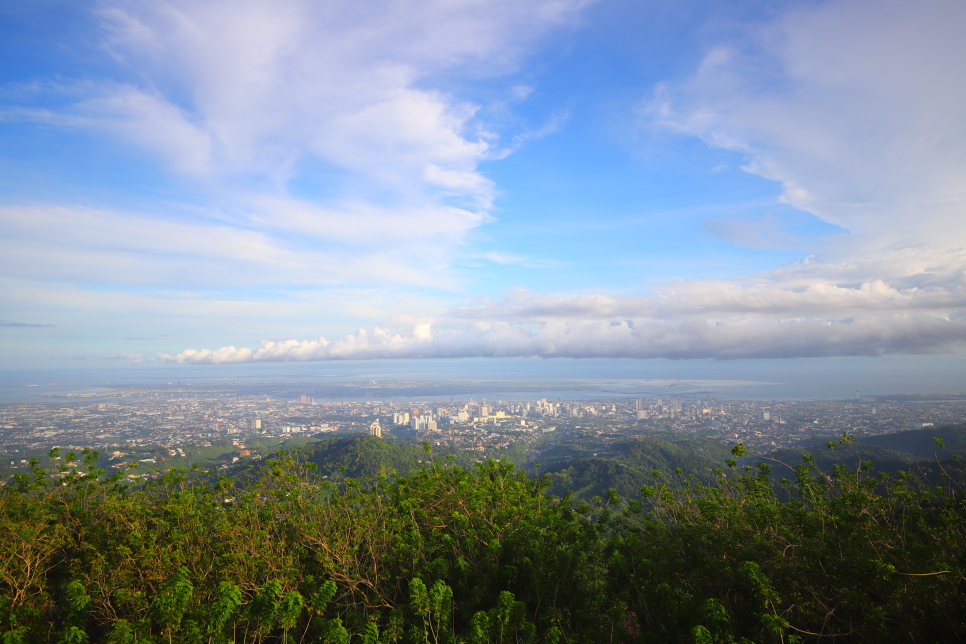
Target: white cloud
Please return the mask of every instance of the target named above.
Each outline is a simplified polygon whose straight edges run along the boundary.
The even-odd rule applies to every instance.
[[[568,22],[588,0],[543,0],[521,3],[508,0],[372,2],[363,5],[346,1],[316,3],[300,0],[229,2],[219,0],[146,3],[105,0],[100,11],[110,49],[120,62],[143,75],[142,87],[118,89],[82,106],[86,113],[100,113],[138,141],[164,155],[187,173],[240,172],[288,173],[300,157],[313,157],[404,193],[419,185],[431,195],[438,185],[486,207],[492,195],[492,184],[479,174],[475,166],[489,154],[493,134],[472,129],[475,106],[424,86],[428,77],[458,68],[489,75],[512,71],[520,57],[548,29]],[[185,157],[199,162],[184,166]]]
[[[493,263],[503,265],[514,265],[529,268],[547,268],[559,266],[563,263],[555,260],[543,259],[499,251],[487,251],[474,256]]]
[[[322,246],[276,235],[277,228],[251,222],[248,228],[211,220],[150,217],[142,214],[85,208],[37,205],[33,206],[0,206],[0,226],[6,232],[0,240],[0,268],[5,276],[29,279],[44,279],[66,282],[204,289],[234,286],[357,284],[452,286],[447,277],[431,269],[441,256],[427,249],[425,256],[413,258],[408,252],[417,241],[428,245],[435,239],[446,239],[446,225],[437,231],[423,229],[423,239],[397,241],[395,248],[358,250],[360,231],[341,233],[334,225],[329,238],[341,243]],[[390,215],[376,211],[361,216],[370,218],[369,227],[374,230]],[[408,214],[415,229],[424,217],[418,212]],[[446,216],[458,220],[462,214],[454,208]],[[339,219],[334,212],[327,215],[332,220]],[[287,203],[269,205],[284,209]]]
[[[104,359],[117,360],[126,360],[134,364],[141,363],[144,357],[142,354],[137,354],[126,352],[122,352],[117,354],[111,354],[104,356]]]
[[[927,0],[911,3],[901,0],[841,0],[805,6],[782,16],[777,22],[747,28],[745,37],[712,47],[698,70],[684,82],[659,85],[643,108],[658,126],[701,137],[712,145],[740,151],[748,156],[747,170],[782,183],[786,202],[849,230],[851,235],[838,241],[832,251],[843,253],[880,248],[897,242],[966,247],[966,81],[961,62],[966,59],[966,4],[952,0]]]
[[[553,297],[519,289],[508,293],[503,300],[452,310],[434,320],[391,319],[388,327],[370,327],[334,340],[263,342],[259,349],[225,347],[215,350],[187,350],[164,359],[197,364],[240,362],[396,358],[537,356],[541,357],[710,358],[721,359],[844,356],[867,356],[894,353],[930,354],[961,351],[966,345],[966,251],[927,251],[905,248],[843,264],[822,264],[811,258],[742,282],[718,280],[695,280],[663,285],[647,297],[617,297],[598,294]]]
[[[100,4],[107,48],[124,71],[113,80],[37,87],[34,94],[58,90],[73,101],[68,108],[8,109],[3,117],[110,133],[148,151],[228,205],[222,211],[164,216],[46,205],[0,207],[0,268],[7,280],[201,287],[391,283],[454,287],[442,272],[469,231],[485,222],[497,187],[479,170],[482,160],[500,158],[525,140],[554,131],[568,117],[562,112],[540,129],[506,142],[479,120],[477,105],[434,88],[434,80],[449,73],[491,75],[509,72],[544,32],[570,20],[584,0],[347,2],[187,0],[144,3],[117,0]],[[187,349],[164,358],[187,363],[477,356],[736,358],[958,352],[966,338],[966,81],[961,68],[966,56],[966,7],[954,1],[841,0],[805,6],[711,49],[691,78],[658,86],[644,108],[652,123],[746,155],[748,171],[782,183],[784,201],[849,230],[815,257],[742,280],[696,280],[658,285],[648,296],[508,294],[503,301],[454,310],[435,318],[398,316],[334,340],[264,340],[258,348]],[[295,301],[269,308],[254,300],[142,296],[51,286],[34,299],[59,297],[67,309],[163,312],[212,320],[259,317],[260,329],[292,312],[329,314],[321,305]],[[711,231],[745,245],[767,246],[781,235],[765,220],[756,226],[730,222],[709,223]],[[539,260],[495,251],[476,256],[502,265],[547,266]],[[386,297],[364,311],[369,319],[419,307],[393,306]],[[511,91],[522,101],[533,89],[521,86]],[[313,189],[293,194],[294,178]]]
[[[124,145],[150,152],[168,168],[191,180],[209,206],[193,218],[187,206],[172,214],[108,212],[62,204],[7,208],[1,216],[18,220],[16,235],[30,240],[19,247],[5,239],[9,252],[2,261],[16,274],[57,279],[74,270],[72,280],[102,280],[112,269],[120,282],[186,284],[192,275],[213,282],[346,284],[401,283],[454,287],[454,276],[440,274],[470,230],[487,222],[496,187],[478,168],[481,161],[504,154],[497,135],[479,122],[477,105],[432,87],[443,74],[494,76],[510,73],[546,32],[569,23],[590,0],[539,0],[523,3],[507,0],[380,0],[363,4],[343,0],[321,3],[304,0],[164,0],[157,2],[102,0],[96,3],[103,47],[113,57],[114,67],[98,69],[94,78],[35,82],[11,88],[0,117],[113,136]],[[184,256],[161,267],[161,254]],[[51,233],[48,240],[37,234],[46,225]],[[40,107],[14,104],[34,100]]]
[[[534,295],[523,289],[511,292],[500,302],[450,311],[451,316],[464,319],[541,320],[572,318],[650,318],[675,319],[682,316],[785,315],[805,316],[826,315],[840,316],[881,311],[918,311],[945,316],[966,308],[966,251],[919,251],[915,249],[897,249],[871,258],[857,258],[851,263],[822,264],[810,258],[742,282],[722,280],[697,280],[676,282],[658,287],[654,295],[645,297],[615,297],[598,294],[569,297]]]
[[[771,358],[956,352],[963,349],[966,338],[966,80],[960,61],[966,60],[966,7],[960,3],[934,0],[913,4],[896,0],[840,0],[794,10],[773,23],[747,29],[745,39],[711,48],[700,68],[686,82],[660,84],[644,108],[653,123],[747,155],[747,170],[782,183],[784,201],[848,229],[816,256],[742,280],[696,280],[662,284],[645,297],[618,297],[602,294],[551,296],[515,290],[499,301],[453,310],[419,333],[394,327],[371,327],[337,340],[265,342],[257,349],[190,350],[166,358],[189,363],[386,358],[494,356],[685,358]],[[755,226],[719,222],[717,233],[746,245],[769,245],[778,234],[766,220]],[[522,259],[491,253],[489,260],[505,263]]]
[[[840,356],[872,356],[890,353],[938,353],[961,349],[966,341],[966,318],[947,319],[916,313],[892,313],[860,316],[842,320],[752,318],[720,321],[692,320],[673,322],[662,320],[640,320],[613,322],[594,320],[562,320],[546,322],[535,329],[503,322],[478,324],[459,328],[436,328],[429,331],[395,331],[380,327],[364,329],[331,342],[325,339],[301,341],[263,341],[258,350],[228,346],[213,350],[186,350],[174,355],[161,355],[163,360],[188,364],[418,358],[497,357],[521,356],[586,358],[593,357],[628,358],[714,359]]]

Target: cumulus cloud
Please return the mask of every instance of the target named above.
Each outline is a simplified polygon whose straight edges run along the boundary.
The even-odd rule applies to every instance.
[[[569,318],[674,318],[699,315],[844,315],[882,311],[917,311],[944,314],[966,308],[966,251],[920,253],[904,248],[866,263],[858,262],[850,265],[817,263],[810,258],[743,282],[720,280],[691,280],[660,286],[652,296],[622,297],[593,294],[571,297],[556,297],[531,293],[524,289],[513,290],[500,302],[453,310],[450,316],[467,319],[542,320]]]
[[[851,356],[872,356],[893,353],[931,354],[960,351],[966,344],[966,251],[921,252],[915,249],[894,249],[890,257],[877,256],[850,265],[817,263],[811,258],[744,282],[697,280],[664,285],[647,297],[619,297],[602,295],[552,296],[516,289],[502,299],[451,310],[437,320],[396,316],[388,326],[367,328],[337,340],[263,342],[258,349],[225,347],[215,350],[188,350],[162,359],[193,364],[391,358],[516,357],[712,358],[717,359]]]
[[[890,353],[937,353],[960,349],[966,341],[966,318],[947,319],[916,313],[892,313],[851,317],[845,320],[777,319],[688,320],[677,322],[650,319],[613,322],[593,320],[559,320],[542,323],[535,329],[503,322],[485,323],[459,328],[437,328],[430,332],[396,331],[380,327],[361,329],[338,340],[264,341],[258,349],[228,346],[215,350],[189,349],[175,355],[161,355],[162,360],[193,364],[214,364],[355,359],[443,358],[474,357],[667,358],[676,359],[699,358],[777,358],[834,356],[872,356]]]

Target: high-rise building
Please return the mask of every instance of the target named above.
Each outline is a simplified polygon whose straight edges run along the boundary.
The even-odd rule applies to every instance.
[[[262,425],[262,421],[260,418],[256,418],[251,421],[251,428],[254,429],[261,429]]]
[[[381,437],[381,427],[377,418],[370,426],[369,429],[369,436]]]
[[[635,411],[639,411],[644,409],[643,403],[643,399],[642,397],[638,397],[635,402]]]

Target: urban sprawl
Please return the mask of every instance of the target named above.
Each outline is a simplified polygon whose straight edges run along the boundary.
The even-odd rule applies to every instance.
[[[111,400],[86,400],[83,394],[42,402],[13,403],[0,406],[0,473],[7,475],[27,467],[29,457],[57,447],[73,450],[93,449],[120,465],[138,461],[147,466],[185,462],[215,445],[229,445],[230,451],[215,449],[210,453],[223,456],[222,467],[241,460],[260,458],[282,444],[294,445],[333,436],[368,434],[405,442],[429,441],[434,446],[478,452],[481,460],[514,449],[532,462],[539,460],[542,452],[561,442],[590,437],[600,444],[636,437],[670,434],[712,439],[728,444],[743,443],[747,448],[763,452],[849,434],[858,437],[961,422],[966,416],[966,399],[958,395],[873,397],[848,400],[796,401],[747,401],[706,398],[649,396],[588,400],[491,400],[466,396],[425,402],[378,400],[318,402],[309,394],[293,396],[184,387],[154,390],[117,390]]]

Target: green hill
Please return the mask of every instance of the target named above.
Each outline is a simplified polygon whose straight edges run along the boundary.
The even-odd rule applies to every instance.
[[[856,441],[862,443],[907,453],[923,459],[934,460],[938,459],[942,460],[950,458],[954,454],[966,456],[966,424],[962,424],[903,431],[882,435],[861,438]],[[939,447],[935,441],[936,436],[945,443],[945,448]]]
[[[563,494],[570,490],[579,498],[589,499],[595,496],[604,496],[607,489],[614,488],[622,497],[639,496],[641,485],[654,482],[653,470],[660,470],[665,477],[673,475],[678,467],[684,475],[692,475],[701,480],[710,481],[714,469],[723,466],[730,453],[728,448],[714,441],[689,439],[679,440],[667,440],[655,438],[645,438],[616,444],[610,447],[611,452],[617,452],[617,457],[583,457],[564,462],[555,463],[542,470],[554,481],[551,491],[556,494]]]
[[[449,462],[446,452],[435,451],[431,454],[427,454],[422,446],[395,443],[385,439],[372,436],[352,436],[354,437],[334,438],[306,445],[305,450],[313,453],[309,460],[317,465],[319,474],[325,476],[341,475],[346,477],[359,478],[366,476],[375,477],[382,474],[389,475],[393,473],[404,475],[434,461]],[[453,452],[453,462],[464,467],[470,467],[474,458],[467,453]]]
[[[396,472],[404,474],[419,467],[422,461],[428,461],[429,457],[421,447],[410,445],[399,445],[383,439],[371,436],[360,436],[356,437],[335,438],[307,445],[305,449],[313,453],[309,460],[317,465],[321,475],[330,476],[339,473],[344,466],[344,476],[356,478]]]
[[[773,465],[776,479],[793,478],[795,468],[803,462],[803,457],[806,453],[814,458],[814,463],[824,471],[830,471],[834,465],[842,465],[853,470],[861,463],[872,463],[876,471],[890,473],[905,469],[919,460],[913,455],[879,446],[860,443],[856,441],[845,445],[841,445],[831,450],[824,443],[805,448],[783,448],[757,458],[749,459],[753,461],[762,461]]]

